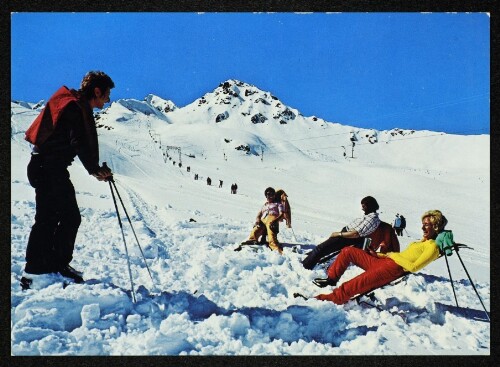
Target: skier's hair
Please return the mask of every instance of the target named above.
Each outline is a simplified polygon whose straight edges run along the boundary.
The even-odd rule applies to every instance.
[[[90,100],[96,97],[94,90],[97,86],[103,95],[109,87],[111,89],[115,87],[114,83],[108,75],[101,71],[89,71],[82,79],[79,91],[86,99]]]
[[[437,210],[429,210],[424,213],[421,218],[422,222],[425,218],[428,218],[432,225],[434,230],[439,233],[439,232],[443,231],[448,222],[446,218],[442,213],[441,211]]]
[[[361,204],[365,204],[369,213],[374,212],[379,209],[379,206],[376,200],[376,199],[371,196],[366,196],[368,197],[364,197],[361,201]]]
[[[270,187],[266,188],[264,193],[265,195],[266,197],[267,195],[267,193],[270,192],[274,195],[276,191],[275,190],[273,187]]]

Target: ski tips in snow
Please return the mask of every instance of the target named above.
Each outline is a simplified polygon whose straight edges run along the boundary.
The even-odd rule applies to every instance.
[[[251,246],[257,246],[261,244],[257,241],[253,240],[248,240],[241,242],[241,243],[238,247],[233,250],[236,251],[241,251],[244,245],[245,246],[250,246],[250,248],[254,248]]]
[[[295,298],[299,298],[298,297],[305,299],[303,300],[307,300],[309,299],[305,296],[301,294],[296,292],[297,293],[293,293],[293,297]]]

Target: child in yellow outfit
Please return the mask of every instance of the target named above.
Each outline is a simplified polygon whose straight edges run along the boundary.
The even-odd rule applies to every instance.
[[[268,187],[265,191],[265,195],[267,200],[257,215],[255,225],[248,240],[243,243],[249,243],[256,242],[259,236],[260,236],[267,232],[267,236],[270,248],[277,251],[282,255],[282,249],[277,239],[277,232],[276,230],[279,222],[282,218],[284,214],[283,211],[283,204],[275,202],[275,191],[272,187]]]

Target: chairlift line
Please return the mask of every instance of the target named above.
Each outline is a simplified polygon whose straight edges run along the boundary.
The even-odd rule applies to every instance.
[[[486,96],[490,96],[490,92],[484,93],[458,99],[454,101],[442,102],[435,104],[428,105],[419,107],[419,108],[410,109],[405,112],[398,112],[381,115],[377,117],[369,119],[364,119],[362,120],[367,122],[379,120],[383,118],[389,118],[411,114],[418,112],[426,111],[436,109],[441,107],[445,107],[459,104],[472,101],[476,99],[482,98]]]
[[[416,137],[410,137],[398,139],[392,139],[387,141],[386,143],[389,143],[402,141],[406,140],[424,138],[440,136],[444,135],[446,133],[437,133],[435,134]],[[327,149],[339,149],[345,147],[345,145],[341,145],[337,146],[331,146],[318,148],[304,149],[304,151],[311,151]],[[292,150],[288,150],[290,151],[272,152],[268,152],[268,154],[283,154],[293,152]],[[363,145],[373,145],[375,144],[369,143],[357,143],[356,146]],[[379,143],[383,143],[380,140]]]

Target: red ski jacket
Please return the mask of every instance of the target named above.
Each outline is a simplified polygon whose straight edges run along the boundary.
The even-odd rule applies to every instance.
[[[76,90],[71,90],[63,85],[49,100],[46,106],[26,131],[25,140],[36,146],[36,150],[46,156],[57,156],[57,159],[69,164],[73,159],[77,154],[90,175],[99,168],[99,158],[97,132],[91,107],[85,100],[81,98]]]

